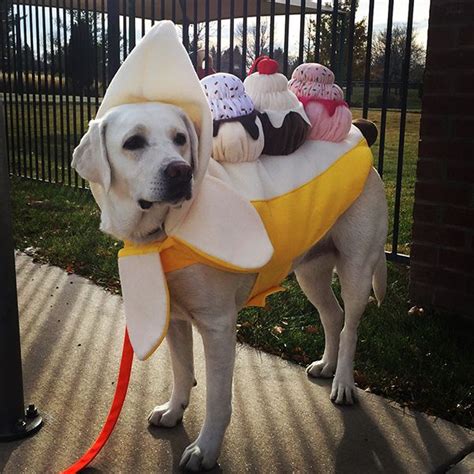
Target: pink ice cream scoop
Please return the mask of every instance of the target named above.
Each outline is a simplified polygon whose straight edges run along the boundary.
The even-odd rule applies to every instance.
[[[296,68],[289,83],[289,89],[296,94],[298,98],[303,104],[307,115],[311,123],[311,130],[307,139],[340,142],[347,136],[351,127],[352,115],[347,104],[343,99],[344,95],[342,89],[336,84],[334,74],[325,66],[315,63],[305,63]]]

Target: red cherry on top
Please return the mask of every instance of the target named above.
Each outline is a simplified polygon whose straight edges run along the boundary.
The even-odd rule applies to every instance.
[[[278,62],[272,59],[267,56],[260,56],[254,60],[249,72],[249,75],[255,72],[255,68],[260,74],[270,75],[278,72],[279,66]]]
[[[257,65],[257,70],[260,74],[264,74],[269,75],[277,73],[279,67],[278,62],[272,59],[268,58],[261,60]]]

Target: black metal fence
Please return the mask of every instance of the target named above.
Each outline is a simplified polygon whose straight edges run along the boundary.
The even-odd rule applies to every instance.
[[[358,0],[309,1],[281,0],[28,0],[19,1],[3,0],[0,9],[0,50],[1,62],[0,89],[6,105],[7,123],[8,166],[11,175],[80,187],[86,185],[70,167],[72,152],[98,107],[107,85],[120,63],[157,20],[166,18],[176,21],[183,42],[199,74],[204,75],[213,71],[227,71],[243,77],[256,57],[266,53],[280,63],[281,71],[289,76],[297,65],[308,60],[327,64],[335,73],[337,83],[342,86],[355,115],[371,118],[379,125],[380,143],[375,150],[377,165],[387,184],[392,227],[389,244],[389,258],[407,261],[411,224],[411,210],[413,194],[412,186],[403,187],[405,181],[410,182],[416,155],[406,141],[407,117],[410,127],[417,126],[417,114],[421,107],[421,78],[424,56],[412,39],[414,0],[387,0],[386,27],[382,29],[374,26],[375,0],[368,0],[367,12],[357,11]],[[395,3],[406,10],[406,22],[401,26],[393,22]]]

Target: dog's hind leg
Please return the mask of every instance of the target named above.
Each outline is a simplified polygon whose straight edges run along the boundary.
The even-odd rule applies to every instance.
[[[191,389],[195,383],[193,361],[193,349],[192,326],[190,322],[173,318],[170,323],[169,329],[166,337],[170,354],[173,372],[173,386],[171,398],[167,403],[155,407],[151,412],[148,418],[149,423],[157,426],[168,427],[173,427],[181,421],[185,410],[189,403]]]
[[[358,259],[339,259],[336,267],[341,285],[341,293],[344,304],[344,326],[340,335],[337,367],[332,387],[331,398],[336,404],[352,404],[355,393],[353,366],[357,340],[357,329],[362,315],[367,305],[371,290],[374,263],[369,258],[363,262]]]
[[[321,360],[314,361],[307,368],[308,375],[315,377],[332,377],[336,368],[339,343],[339,335],[341,331],[343,323],[343,312],[334,294],[331,286],[333,270],[335,263],[335,256],[333,252],[329,252],[314,257],[300,264],[295,271],[298,282],[303,291],[311,303],[315,306],[319,313],[324,330],[325,338],[325,349]]]
[[[386,285],[386,274],[384,248],[387,232],[387,208],[383,183],[375,170],[371,170],[363,192],[353,204],[339,219],[331,231],[331,236],[337,251],[336,269],[341,285],[341,293],[344,304],[344,326],[340,335],[337,367],[331,393],[331,399],[340,404],[352,404],[355,391],[353,371],[353,365],[357,339],[357,329],[362,315],[369,299],[373,278],[376,297],[380,303],[385,293]]]

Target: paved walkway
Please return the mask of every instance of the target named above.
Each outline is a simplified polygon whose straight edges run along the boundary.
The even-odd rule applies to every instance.
[[[330,381],[309,381],[302,368],[245,346],[239,346],[235,373],[234,414],[224,442],[218,470],[229,473],[246,472],[273,473],[305,472],[340,473],[407,472],[411,473],[442,472],[474,448],[474,433],[447,422],[417,413],[409,413],[380,397],[363,392],[359,393],[360,402],[354,407],[339,408],[329,401]],[[59,472],[85,451],[95,437],[108,410],[113,393],[124,329],[121,298],[108,293],[84,279],[54,267],[34,264],[29,257],[18,255],[17,260],[26,402],[36,402],[44,415],[45,425],[40,433],[28,440],[0,445],[0,472],[11,473]],[[176,471],[182,451],[197,435],[203,420],[205,391],[202,346],[196,337],[196,370],[198,383],[182,425],[174,429],[149,429],[145,418],[152,407],[167,400],[171,380],[166,344],[147,362],[135,362],[128,396],[120,419],[110,441],[88,472],[139,473]]]

